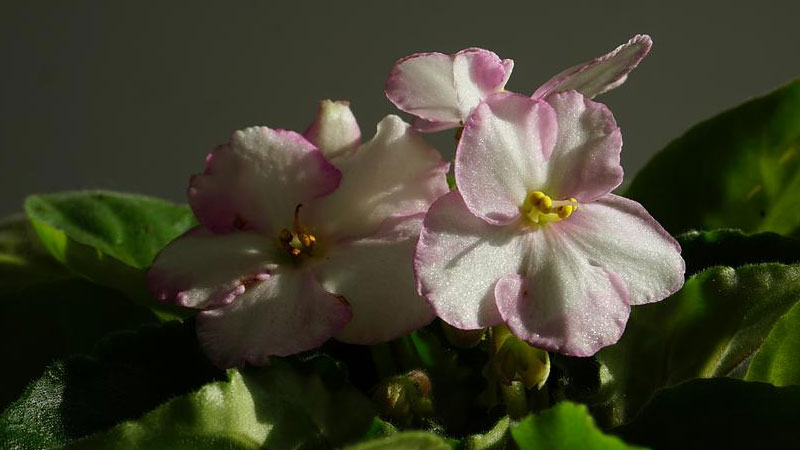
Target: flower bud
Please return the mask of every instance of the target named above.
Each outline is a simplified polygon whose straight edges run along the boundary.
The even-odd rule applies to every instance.
[[[380,383],[373,394],[372,398],[381,416],[400,426],[408,426],[416,419],[427,417],[433,415],[433,405],[431,397],[431,382],[427,375],[422,370],[412,370],[406,374],[392,377]]]
[[[505,385],[509,385],[514,381],[519,381],[528,389],[535,387],[539,389],[544,385],[548,378],[550,370],[550,362],[548,353],[543,350],[533,347],[512,335],[504,325],[492,329],[494,336],[495,351],[491,364],[494,375]]]

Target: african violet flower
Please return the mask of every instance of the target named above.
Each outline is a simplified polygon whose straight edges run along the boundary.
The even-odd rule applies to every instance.
[[[291,131],[255,127],[236,132],[228,144],[218,147],[207,157],[205,173],[192,177],[187,197],[201,224],[167,246],[158,256],[149,274],[150,289],[157,298],[200,310],[197,320],[198,338],[212,360],[221,367],[229,367],[245,363],[264,364],[270,355],[287,355],[314,348],[333,336],[344,342],[368,344],[390,340],[428,323],[435,316],[425,301],[417,295],[410,263],[425,211],[433,201],[447,191],[445,176],[449,165],[400,118],[389,115],[378,124],[376,137],[361,146],[359,128],[346,102],[323,102],[317,119],[303,136]]]
[[[386,81],[386,95],[399,109],[415,116],[414,127],[420,131],[434,132],[464,125],[472,110],[483,100],[495,93],[503,91],[513,68],[513,61],[509,59],[502,60],[493,52],[477,48],[468,48],[452,55],[437,53],[421,53],[411,55],[396,62]],[[553,77],[534,92],[533,99],[545,98],[550,94],[573,89],[590,98],[615,88],[624,83],[628,75],[648,53],[653,43],[648,35],[636,35],[630,40],[607,54],[570,68]]]
[[[625,328],[631,305],[659,301],[677,290],[683,283],[684,264],[678,244],[638,203],[609,193],[623,181],[620,163],[621,134],[609,109],[573,90],[550,94],[547,102],[512,93],[497,93],[478,105],[466,123],[456,152],[455,173],[458,189],[437,200],[427,214],[414,260],[419,292],[426,297],[443,320],[461,329],[475,329],[505,323],[515,335],[539,348],[577,356],[593,355],[599,348],[616,342]]]

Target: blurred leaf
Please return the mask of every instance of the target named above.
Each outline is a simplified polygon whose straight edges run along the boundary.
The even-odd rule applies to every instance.
[[[472,435],[464,439],[463,444],[463,450],[506,450],[509,439],[509,426],[511,422],[510,417],[502,417],[491,430],[483,434]]]
[[[146,291],[146,270],[160,250],[169,242],[197,223],[189,207],[150,197],[102,191],[85,191],[47,195],[29,196],[25,203],[25,210],[43,244],[54,257],[75,272],[101,284],[120,290],[133,299],[171,318],[181,314],[181,308],[167,306],[153,299]]]
[[[120,333],[101,341],[91,356],[76,356],[58,361],[47,368],[43,376],[29,385],[22,396],[0,415],[0,448],[15,450],[57,447],[79,438],[105,429],[122,421],[138,417],[172,397],[190,392],[210,381],[221,378],[224,374],[210,364],[197,346],[194,328],[189,324],[171,322],[158,326],[147,326],[136,332]]]
[[[664,227],[674,235],[693,229],[737,228],[747,232],[771,231],[788,235],[800,232],[800,120],[800,79],[763,97],[752,100],[697,125],[657,154],[637,175],[625,195],[643,204]]]
[[[770,383],[777,386],[800,385],[800,303],[796,303],[776,324],[761,347],[751,360],[745,379],[749,381],[761,381]]]
[[[61,279],[72,277],[58,262],[53,259],[41,244],[27,218],[23,214],[0,220],[0,295],[18,291],[24,287],[44,282]]]
[[[142,324],[158,322],[156,318],[148,309],[133,304],[116,291],[77,278],[35,285],[18,292],[0,296],[0,351],[6,368],[0,388],[0,411],[21,394],[28,383],[39,376],[52,361],[72,354],[89,352],[100,339],[113,331],[133,329]]]
[[[768,384],[725,378],[693,380],[659,392],[632,423],[612,431],[627,441],[660,449],[733,449],[737,448],[758,449],[779,449],[798,448],[797,426],[800,415],[800,387],[775,387]]]
[[[416,431],[399,433],[391,436],[346,447],[345,450],[452,450],[452,447],[442,438],[432,433]]]
[[[800,240],[769,232],[752,234],[748,235],[738,230],[725,229],[710,231],[692,231],[676,236],[682,248],[682,255],[686,263],[686,275],[692,275],[706,268],[716,266],[725,266],[736,267],[748,264],[776,262],[787,264],[800,263]]]
[[[630,419],[657,389],[696,377],[743,376],[749,358],[760,346],[780,317],[800,299],[800,267],[777,264],[746,265],[735,270],[729,267],[710,268],[690,278],[679,292],[662,302],[634,307],[624,333],[619,342],[598,352],[597,359],[605,366],[601,368],[601,379],[604,383],[594,401],[596,417],[604,424],[618,425]]]
[[[544,411],[537,415],[530,415],[519,423],[511,426],[511,434],[518,447],[522,450],[580,450],[631,449],[642,448],[628,445],[617,437],[603,434],[597,427],[585,406],[568,402],[562,402],[549,409]]]
[[[138,419],[121,424],[109,430],[75,442],[65,448],[73,450],[117,448],[134,449],[193,449],[199,444],[201,448],[213,448],[223,442],[222,448],[245,449],[308,449],[333,448],[363,435],[372,423],[374,412],[368,399],[348,384],[339,382],[330,383],[317,373],[302,370],[282,361],[273,361],[270,366],[241,372],[233,370],[229,372],[229,380],[217,382],[204,386],[197,392],[173,399]]]

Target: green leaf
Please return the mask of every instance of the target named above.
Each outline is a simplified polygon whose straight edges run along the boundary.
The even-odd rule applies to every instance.
[[[759,449],[785,449],[797,447],[797,427],[800,416],[800,386],[776,387],[768,384],[725,378],[691,380],[678,386],[660,391],[632,423],[612,431],[627,441],[660,449],[734,449],[738,448]]]
[[[752,100],[697,125],[658,154],[640,171],[625,195],[642,203],[659,222],[674,235],[693,229],[737,228],[747,232],[771,231],[788,235],[800,232],[800,120],[800,79],[763,97]]]
[[[777,264],[746,265],[737,269],[726,267],[710,268],[690,278],[679,292],[662,302],[634,307],[624,333],[619,342],[598,352],[597,357],[602,365],[601,378],[604,382],[594,403],[598,403],[593,410],[602,424],[618,425],[629,420],[657,389],[696,377],[743,376],[748,359],[760,346],[778,319],[800,299],[800,267]]]
[[[749,366],[745,379],[749,381],[761,381],[770,383],[777,386],[800,385],[800,303],[796,303],[775,325],[762,346],[754,356]]]
[[[400,433],[384,438],[346,447],[345,450],[452,450],[452,447],[442,438],[432,433],[417,431]]]
[[[3,357],[5,366],[3,381],[0,385],[0,411],[21,394],[30,380],[37,378],[52,361],[72,354],[89,352],[101,338],[114,331],[132,329],[144,323],[155,323],[158,319],[147,309],[133,304],[118,292],[80,279],[71,279],[30,286],[18,292],[0,296],[0,353]]]
[[[149,197],[105,191],[83,191],[57,194],[29,196],[25,202],[25,212],[37,227],[43,224],[62,232],[65,237],[93,248],[134,268],[143,269],[148,268],[156,255],[164,246],[196,223],[193,214],[188,207]],[[64,243],[48,240],[49,249],[57,258],[64,253]]]
[[[800,240],[769,232],[752,234],[748,235],[738,230],[726,229],[711,231],[692,231],[676,236],[682,248],[682,255],[686,263],[686,275],[692,275],[706,268],[716,266],[725,266],[736,267],[748,264],[775,262],[790,264],[800,263]]]
[[[136,301],[150,307],[168,318],[184,315],[182,309],[165,305],[153,299],[146,290],[146,271],[156,255],[165,245],[197,223],[188,207],[149,197],[103,191],[84,191],[58,194],[31,196],[25,201],[25,210],[43,244],[54,257],[75,272],[101,284],[120,290]]]
[[[18,291],[28,286],[59,279],[71,278],[71,276],[60,264],[51,257],[41,244],[29,222],[24,216],[20,215],[0,220],[0,295]]]
[[[567,402],[562,402],[549,409],[544,411],[537,415],[530,415],[519,423],[511,426],[511,434],[514,440],[521,450],[533,450],[537,449],[548,450],[580,450],[631,449],[642,448],[628,445],[617,437],[603,434],[597,427],[584,405]]]
[[[56,447],[124,421],[138,417],[172,397],[190,392],[224,374],[210,364],[198,348],[194,328],[189,324],[171,322],[158,326],[147,326],[136,332],[121,333],[100,341],[91,356],[75,356],[56,362],[46,369],[43,376],[29,385],[22,396],[0,415],[0,447],[18,450]]]
[[[233,370],[229,372],[229,380],[206,385],[197,392],[174,399],[138,419],[121,424],[109,430],[73,443],[65,448],[72,450],[84,450],[114,448],[137,449],[192,449],[197,444],[209,449],[223,441],[228,448],[245,449],[312,449],[337,447],[364,434],[372,423],[374,412],[368,399],[348,384],[340,382],[331,383],[315,372],[303,370],[281,361],[273,361],[269,367],[241,372]],[[185,443],[192,439],[191,446]]]

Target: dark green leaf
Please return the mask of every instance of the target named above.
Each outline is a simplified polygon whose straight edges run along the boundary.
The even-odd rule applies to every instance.
[[[748,235],[738,230],[723,229],[712,231],[692,231],[676,236],[682,248],[682,255],[686,263],[686,275],[692,275],[706,268],[716,266],[723,266],[736,267],[748,264],[775,262],[786,264],[800,263],[800,240],[769,232],[759,233]]]
[[[634,307],[625,332],[618,343],[600,351],[596,356],[604,366],[601,371],[601,379],[606,380],[594,402],[600,403],[595,408],[596,417],[604,424],[618,425],[630,419],[657,389],[696,377],[743,376],[748,359],[760,346],[778,319],[800,299],[800,266],[789,266],[778,264],[760,264],[737,268],[719,267],[708,269],[690,278],[679,292],[662,302]]]
[[[0,353],[4,362],[3,381],[0,385],[0,411],[20,395],[27,384],[33,379],[37,378],[52,361],[72,354],[89,352],[102,337],[114,331],[136,328],[140,324],[157,322],[156,317],[147,309],[133,304],[116,291],[78,279],[72,279],[31,286],[18,292],[0,296]]]
[[[206,385],[198,391],[172,400],[141,417],[71,444],[67,448],[72,450],[117,448],[134,449],[194,449],[197,443],[208,449],[218,442],[224,442],[229,448],[256,449],[310,449],[333,448],[365,434],[372,423],[374,412],[368,399],[346,383],[336,380],[331,383],[315,372],[300,369],[280,361],[275,361],[266,368],[229,372],[230,379]]]
[[[796,303],[775,325],[764,343],[751,360],[745,379],[749,381],[761,381],[770,383],[777,386],[800,385],[800,303]]]
[[[63,445],[73,440],[107,428],[122,421],[138,417],[172,397],[190,392],[224,374],[212,366],[198,348],[193,326],[172,322],[163,325],[146,327],[135,333],[121,333],[101,341],[91,356],[78,356],[59,361],[47,368],[43,376],[29,385],[24,394],[0,415],[0,447],[17,450],[46,448]]]
[[[400,433],[384,438],[346,447],[345,450],[452,450],[452,447],[443,438],[431,433],[415,431],[417,432],[406,432]]]
[[[796,234],[800,228],[800,120],[800,79],[763,97],[752,100],[695,126],[656,155],[634,179],[626,195],[642,203],[661,224],[674,235],[694,229],[738,228],[746,232],[772,231],[783,234]]]
[[[596,426],[585,406],[568,402],[562,402],[550,409],[544,411],[537,415],[530,415],[519,423],[511,426],[511,433],[515,442],[521,450],[579,450],[632,449],[641,448],[628,445],[617,437],[603,434]]]
[[[17,291],[27,286],[59,279],[71,278],[71,276],[61,265],[51,257],[41,244],[29,222],[26,217],[20,215],[0,220],[0,295]]]
[[[660,391],[633,422],[614,431],[627,441],[663,450],[712,449],[782,449],[797,448],[797,426],[800,420],[800,386],[776,387],[768,384],[725,378],[692,380],[678,386]]]

